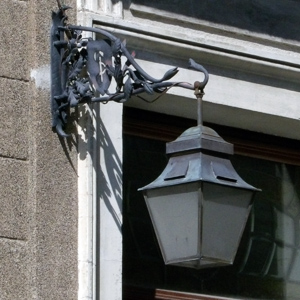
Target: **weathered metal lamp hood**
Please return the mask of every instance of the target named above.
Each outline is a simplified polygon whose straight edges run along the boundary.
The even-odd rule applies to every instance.
[[[198,126],[188,129],[175,141],[167,144],[167,153],[170,157],[169,163],[163,172],[155,181],[140,189],[144,194],[145,198],[165,263],[198,268],[228,265],[232,264],[250,211],[254,193],[258,190],[245,182],[240,178],[230,163],[229,156],[233,154],[233,146],[225,141],[213,130],[202,125],[202,99],[208,79],[208,71],[190,58],[189,67],[205,74],[202,82],[196,81],[194,84],[168,81],[179,72],[177,68],[170,69],[159,79],[153,77],[143,70],[134,59],[135,53],[127,50],[125,43],[110,33],[100,28],[88,27],[67,24],[66,10],[70,7],[61,5],[59,0],[57,0],[59,10],[52,14],[53,23],[51,33],[51,98],[52,126],[57,133],[65,138],[69,136],[65,131],[67,126],[70,107],[75,107],[83,103],[106,102],[113,101],[121,103],[129,100],[132,96],[144,93],[152,94],[157,93],[163,95],[171,86],[194,90],[198,101]],[[97,33],[104,38],[99,40],[82,37],[82,31]],[[113,78],[116,84],[116,91],[108,91]],[[126,56],[126,62],[122,63],[121,56]],[[141,100],[149,101],[140,96]]]

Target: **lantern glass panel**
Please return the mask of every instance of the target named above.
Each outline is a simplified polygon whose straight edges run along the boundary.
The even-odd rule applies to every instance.
[[[149,190],[146,191],[146,201],[162,253],[166,264],[179,261],[190,260],[199,256],[199,248],[200,226],[199,222],[200,218],[199,195],[199,183],[190,183],[176,186],[171,186]]]
[[[203,195],[204,199],[203,204],[203,220],[202,253],[203,257],[209,257],[218,260],[229,262],[233,262],[247,219],[251,206],[250,207],[251,201],[253,195],[253,191],[227,186],[208,183],[203,183]]]

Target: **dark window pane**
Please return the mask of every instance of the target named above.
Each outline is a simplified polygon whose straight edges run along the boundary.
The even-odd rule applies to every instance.
[[[243,156],[233,156],[232,162],[240,176],[247,182],[263,190],[257,195],[233,266],[198,270],[164,265],[145,203],[142,194],[136,190],[154,180],[162,171],[168,162],[165,153],[165,143],[153,140],[124,135],[124,142],[124,249],[124,284],[146,287],[162,288],[166,289],[226,296],[235,296],[240,298],[271,299],[300,299],[300,171],[300,167]]]

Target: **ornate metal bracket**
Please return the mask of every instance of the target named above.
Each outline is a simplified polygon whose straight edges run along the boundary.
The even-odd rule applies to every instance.
[[[59,11],[52,13],[51,46],[51,98],[52,126],[58,134],[64,137],[69,136],[64,131],[68,118],[70,107],[75,107],[82,103],[115,101],[122,103],[130,99],[132,95],[137,95],[145,92],[149,94],[160,93],[164,93],[170,88],[176,86],[196,91],[195,94],[199,100],[199,95],[203,95],[203,91],[208,81],[208,73],[204,67],[198,64],[192,59],[189,60],[189,67],[204,73],[204,81],[193,84],[169,81],[178,71],[177,67],[170,69],[159,79],[154,78],[144,71],[135,60],[135,53],[130,53],[127,49],[125,43],[110,33],[102,29],[67,24],[66,10],[71,7],[60,5],[58,0]],[[86,39],[82,37],[82,31],[86,31],[101,34],[104,38],[100,40]],[[113,78],[116,83],[116,89],[114,93],[108,92]],[[121,56],[126,57],[126,62],[122,65]]]

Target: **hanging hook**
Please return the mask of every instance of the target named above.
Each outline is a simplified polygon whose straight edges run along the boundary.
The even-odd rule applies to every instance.
[[[200,124],[202,127],[203,123],[203,114],[202,105],[202,101],[204,94],[203,89],[201,89],[202,85],[201,86],[201,82],[197,81],[195,81],[194,86],[195,91],[194,93],[197,99],[197,123],[198,127]]]
[[[189,67],[193,69],[201,72],[204,73],[204,79],[202,82],[198,81],[195,81],[194,84],[194,88],[195,92],[194,93],[197,99],[197,121],[198,125],[203,125],[203,120],[202,103],[202,99],[204,95],[204,89],[207,83],[208,83],[209,77],[208,71],[201,65],[197,63],[192,59],[190,57],[189,62]]]

